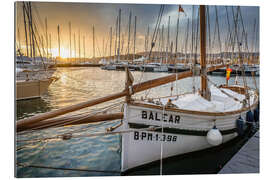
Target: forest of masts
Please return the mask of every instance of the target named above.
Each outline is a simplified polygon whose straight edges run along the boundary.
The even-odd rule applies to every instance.
[[[45,28],[37,10],[33,12],[35,5],[30,2],[23,2],[16,8],[22,8],[23,18],[23,29],[19,29],[17,25],[16,48],[17,56],[25,56],[30,57],[35,61],[38,59],[57,62],[76,63],[88,62],[91,63],[98,63],[101,59],[105,59],[111,62],[128,61],[132,64],[134,60],[143,56],[147,59],[143,63],[154,62],[158,62],[166,64],[185,63],[199,63],[199,26],[198,9],[192,6],[192,14],[191,18],[186,16],[182,11],[178,13],[175,32],[175,37],[171,37],[172,31],[170,26],[171,22],[170,15],[165,24],[161,24],[158,28],[150,28],[149,24],[145,29],[144,47],[142,51],[138,52],[138,48],[136,43],[138,18],[130,11],[126,27],[121,21],[121,9],[119,9],[115,22],[108,30],[108,33],[103,36],[102,43],[98,44],[96,34],[97,30],[94,25],[89,28],[89,34],[81,34],[80,29],[76,32],[72,30],[72,22],[68,23],[69,56],[65,57],[61,57],[61,48],[63,41],[61,34],[61,24],[57,25],[57,34],[48,33],[48,21],[46,16],[44,20]],[[256,46],[258,39],[258,25],[255,18],[253,22],[252,39],[248,41],[248,36],[242,15],[240,7],[230,7],[225,6],[227,25],[227,31],[222,44],[220,29],[218,11],[216,6],[213,7],[215,12],[215,17],[209,16],[209,8],[207,5],[206,10],[207,42],[207,59],[208,63],[220,63],[225,60],[236,61],[232,63],[237,63],[237,58],[240,52],[245,62],[253,64],[259,63],[259,54]],[[53,56],[52,49],[52,36],[57,36],[57,47],[58,51],[57,55]],[[87,37],[92,39],[91,43],[93,47],[86,47],[85,43]],[[181,17],[185,17],[187,22],[180,27]],[[91,57],[86,55],[86,51],[91,51]],[[232,14],[228,13],[229,7],[231,10]],[[122,30],[127,28],[127,33]],[[151,55],[149,58],[149,51],[151,51]],[[161,10],[165,8],[161,5]],[[210,26],[214,24],[214,28]]]

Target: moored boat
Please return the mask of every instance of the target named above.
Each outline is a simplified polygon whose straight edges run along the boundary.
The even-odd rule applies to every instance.
[[[177,73],[159,78],[150,80],[133,85],[134,79],[127,66],[124,67],[126,71],[127,76],[124,90],[107,96],[91,100],[25,119],[16,122],[17,131],[20,131],[34,128],[52,127],[57,123],[58,128],[61,124],[60,119],[53,119],[54,117],[112,100],[124,97],[126,97],[123,110],[120,114],[105,114],[94,116],[86,116],[62,118],[63,126],[79,123],[86,123],[111,120],[120,119],[119,124],[108,129],[106,133],[101,133],[98,135],[116,134],[120,134],[121,140],[121,172],[159,160],[161,161],[161,174],[162,172],[162,159],[178,155],[196,151],[220,145],[240,135],[245,126],[250,113],[258,106],[258,96],[257,91],[249,88],[245,85],[228,85],[228,79],[225,85],[218,86],[208,79],[207,73],[219,68],[224,68],[226,64],[220,64],[216,66],[207,66],[206,61],[206,33],[205,6],[200,6],[200,68],[195,63],[188,71]],[[172,95],[172,86],[171,89],[171,95],[164,97],[147,98],[136,99],[132,97],[133,94],[166,84],[189,77],[194,78],[199,75],[201,80],[201,88],[196,91],[194,84],[192,93]],[[65,140],[73,138],[72,132],[55,137]],[[143,71],[146,71],[145,67],[154,68],[158,64],[149,64],[143,66]],[[212,82],[212,87],[207,84]]]

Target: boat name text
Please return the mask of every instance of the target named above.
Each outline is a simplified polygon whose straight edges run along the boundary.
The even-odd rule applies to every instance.
[[[169,135],[165,134],[153,133],[146,132],[134,131],[134,140],[140,140],[155,141],[159,141],[172,142],[176,142],[177,140],[177,136]]]
[[[142,119],[153,120],[159,121],[163,120],[163,122],[167,122],[171,123],[180,124],[180,116],[178,115],[173,115],[169,114],[171,115],[165,113],[163,114],[160,113],[160,114],[156,112],[148,111],[150,112],[146,111],[142,111],[141,114]]]

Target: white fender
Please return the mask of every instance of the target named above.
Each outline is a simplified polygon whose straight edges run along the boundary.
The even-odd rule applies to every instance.
[[[206,137],[209,144],[215,146],[217,146],[221,144],[222,142],[222,135],[219,130],[215,127],[212,128],[212,129],[208,131],[207,136],[208,137]]]

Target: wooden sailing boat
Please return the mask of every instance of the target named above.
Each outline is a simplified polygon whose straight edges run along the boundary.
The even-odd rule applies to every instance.
[[[244,86],[233,86],[223,85],[219,87],[213,86],[209,88],[208,83],[207,73],[216,69],[224,67],[225,65],[206,67],[206,52],[205,9],[205,5],[200,6],[200,38],[201,68],[179,73],[133,85],[133,77],[126,67],[127,76],[125,89],[121,92],[104,97],[85,102],[21,120],[16,122],[17,131],[27,130],[45,124],[49,125],[58,122],[59,125],[60,120],[51,118],[84,108],[88,107],[119,98],[126,97],[126,101],[124,105],[124,109],[122,114],[110,114],[87,118],[86,119],[78,118],[79,123],[85,123],[117,119],[122,119],[121,123],[115,127],[110,128],[109,131],[121,134],[121,171],[124,172],[132,168],[165,158],[200,150],[219,145],[228,141],[238,136],[242,130],[242,126],[238,126],[239,122],[243,123],[243,121],[246,117],[247,112],[255,109],[258,103],[258,95],[256,91]],[[165,97],[154,100],[137,100],[132,98],[133,94],[178,80],[192,76],[198,74],[201,76],[201,88],[199,92],[172,97],[172,96]],[[64,122],[65,125],[74,123],[74,118],[71,123]]]
[[[121,141],[122,145],[122,152],[121,171],[125,171],[132,168],[158,160],[176,155],[192,152],[219,145],[228,141],[234,138],[238,135],[237,130],[237,121],[240,117],[245,118],[248,111],[254,109],[258,102],[258,97],[255,91],[239,86],[226,86],[208,88],[207,82],[206,51],[205,7],[200,5],[200,33],[201,71],[201,91],[194,94],[188,94],[184,96],[174,97],[167,97],[149,101],[145,100],[135,100],[129,99],[124,106],[124,113],[123,124],[114,131],[128,131],[131,133],[123,133]],[[127,83],[132,82],[132,78],[128,78]],[[245,104],[248,96],[249,105]]]

